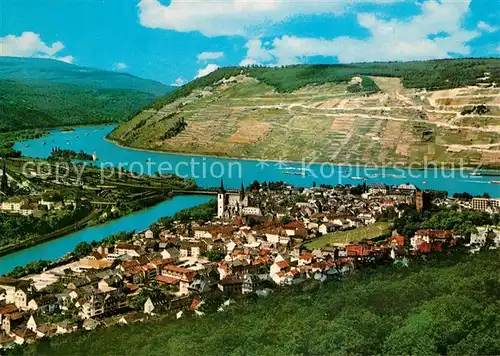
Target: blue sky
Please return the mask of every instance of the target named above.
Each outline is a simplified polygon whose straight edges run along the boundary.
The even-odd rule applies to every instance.
[[[206,74],[220,66],[260,64],[265,65],[283,65],[299,63],[344,63],[366,61],[411,60],[451,57],[498,57],[500,53],[500,8],[497,0],[380,0],[376,1],[360,0],[133,0],[30,0],[29,4],[20,0],[2,0],[0,33],[1,55],[54,58],[79,65],[126,72],[168,84],[175,83],[180,84]]]

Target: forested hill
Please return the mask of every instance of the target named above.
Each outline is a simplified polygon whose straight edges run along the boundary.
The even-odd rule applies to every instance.
[[[156,81],[141,78],[125,73],[78,66],[59,61],[49,59],[6,57],[0,57],[0,79],[5,80],[12,80],[26,84],[52,83],[67,84],[83,86],[95,89],[125,89],[152,94],[158,96],[168,93],[172,88]]]
[[[65,63],[47,59],[40,59],[0,57],[0,132],[37,128],[61,126],[118,122],[125,120],[143,107],[149,105],[158,97],[169,92],[171,88],[160,83],[136,77],[128,74],[80,67]]]

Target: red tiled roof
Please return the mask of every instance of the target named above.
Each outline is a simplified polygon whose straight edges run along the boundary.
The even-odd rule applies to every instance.
[[[289,266],[288,262],[284,261],[281,261],[276,263],[280,269],[284,269],[289,267]]]
[[[134,266],[136,267],[129,268],[127,271],[133,275],[136,274],[142,274],[143,272],[142,268],[140,267],[142,266]]]
[[[0,314],[4,315],[16,312],[18,311],[18,309],[15,304],[8,304],[0,308]]]
[[[165,271],[183,275],[185,279],[190,280],[196,275],[196,272],[188,269],[172,265],[167,265],[163,267],[164,272]]]
[[[294,229],[304,227],[304,225],[302,221],[295,220],[288,223],[288,224],[282,227],[285,229]]]
[[[424,253],[429,253],[431,250],[431,246],[427,242],[423,242],[417,246],[417,252]]]
[[[271,249],[265,248],[261,248],[259,251],[259,255],[263,257],[264,256],[270,255],[269,254],[271,251]]]
[[[1,335],[0,333],[0,344],[9,343],[14,341],[15,340],[11,337],[6,335]]]
[[[193,311],[197,310],[201,303],[201,301],[198,297],[194,297],[189,309],[191,310],[189,311]]]
[[[418,230],[415,234],[415,236],[423,236],[431,238],[434,238],[445,239],[449,237],[452,237],[453,235],[452,231],[446,230],[433,230],[427,229],[429,230]]]
[[[117,247],[117,249],[133,250],[135,251],[141,248],[140,247],[140,246],[135,245],[131,244],[123,243],[118,243],[116,247]]]
[[[159,275],[157,276],[156,277],[156,281],[160,282],[161,283],[172,285],[178,284],[179,282],[179,280],[175,278],[166,276]]]
[[[138,261],[134,259],[135,260],[125,261],[120,264],[120,265],[122,268],[126,270],[131,269],[140,265]]]
[[[303,253],[300,255],[300,259],[303,260],[309,261],[312,260],[313,256],[311,253]]]
[[[148,271],[155,270],[156,268],[156,267],[150,264],[146,264],[148,265],[145,265],[141,267],[144,271]]]
[[[260,258],[256,258],[252,263],[254,265],[262,264],[266,264],[271,262],[271,259],[268,257],[258,257]]]
[[[401,235],[398,235],[392,238],[391,239],[395,241],[399,246],[403,246],[405,242],[405,237]]]
[[[350,257],[365,256],[369,255],[370,250],[364,247],[366,246],[360,245],[346,245],[345,248],[346,251],[348,256]]]
[[[128,292],[133,292],[139,289],[139,286],[135,284],[129,283],[127,283],[125,287],[126,288]]]

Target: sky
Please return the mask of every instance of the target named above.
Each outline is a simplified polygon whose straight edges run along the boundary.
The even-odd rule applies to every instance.
[[[178,86],[223,66],[246,65],[286,65],[302,63],[339,63],[418,60],[441,58],[482,57],[500,57],[500,0],[494,0],[211,0],[28,0],[0,0],[0,55],[6,56],[50,58],[84,66],[124,72]]]

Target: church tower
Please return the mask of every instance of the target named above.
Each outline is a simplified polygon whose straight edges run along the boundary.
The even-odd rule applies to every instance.
[[[0,191],[7,193],[8,189],[8,182],[6,170],[6,162],[4,157],[3,162],[2,171],[2,175],[0,185]]]
[[[218,218],[222,218],[225,210],[226,209],[227,197],[226,192],[224,188],[223,180],[221,178],[221,183],[218,194],[218,203],[217,216]]]
[[[239,191],[240,198],[240,202],[244,202],[243,201],[245,197],[245,191],[244,186],[242,181],[240,192]]]

